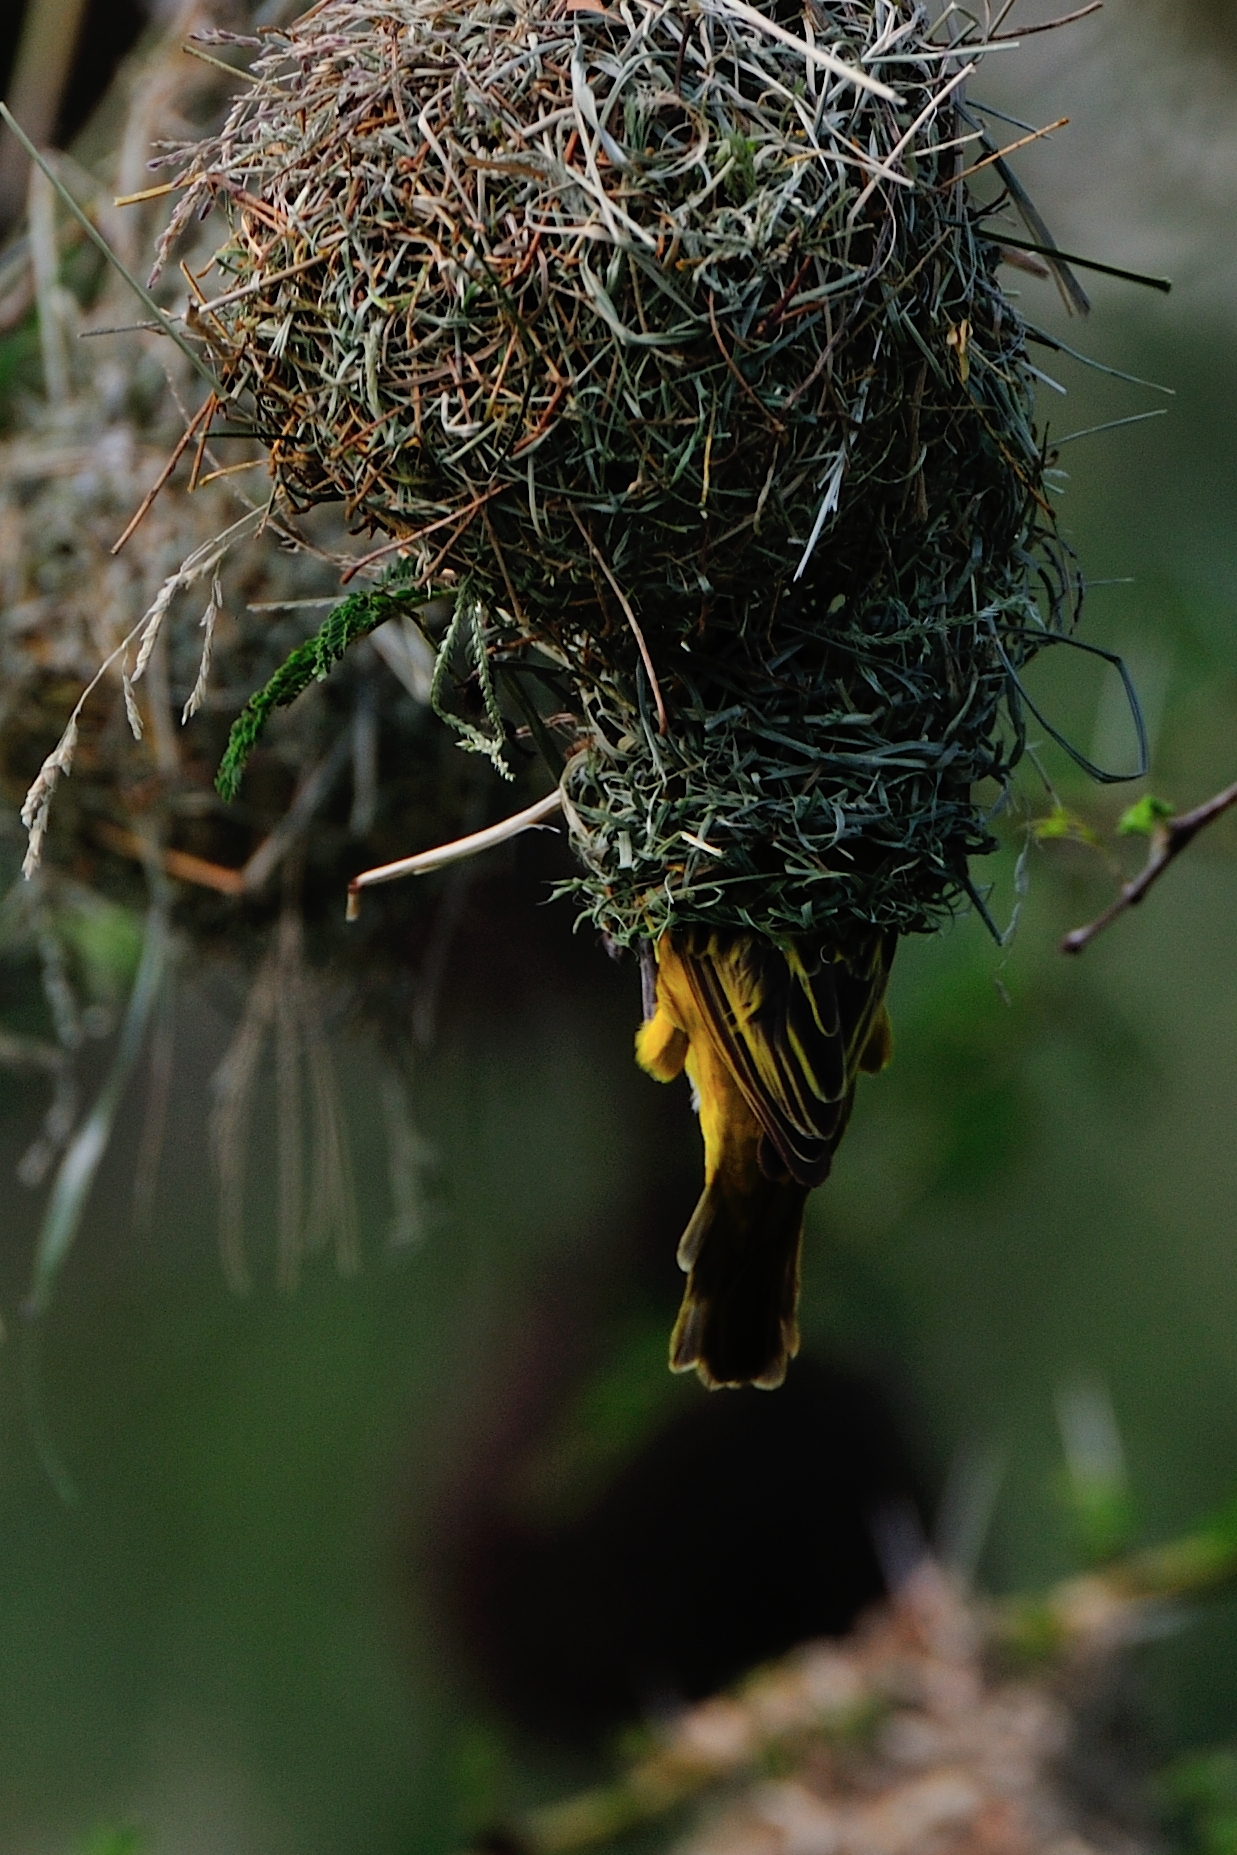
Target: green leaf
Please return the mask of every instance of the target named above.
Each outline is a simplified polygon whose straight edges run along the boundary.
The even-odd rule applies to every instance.
[[[1084,843],[1099,848],[1102,841],[1094,829],[1063,807],[1057,805],[1051,813],[1033,822],[1031,829],[1037,841],[1065,840]]]
[[[74,890],[56,912],[55,925],[61,939],[75,957],[83,986],[93,1001],[115,1004],[127,993],[137,971],[143,947],[143,927],[141,917],[130,909],[84,889]]]
[[[1080,1381],[1059,1386],[1056,1399],[1067,1470],[1063,1492],[1076,1543],[1090,1569],[1110,1563],[1129,1550],[1134,1534],[1134,1514],[1119,1429],[1109,1393],[1102,1382]]]
[[[1119,835],[1141,835],[1150,836],[1162,822],[1174,815],[1175,806],[1153,794],[1148,793],[1127,809],[1120,818],[1117,829]]]
[[[141,1839],[137,1831],[130,1827],[120,1828],[110,1827],[99,1830],[91,1836],[85,1846],[83,1855],[138,1855],[141,1845]]]
[[[735,165],[728,176],[725,185],[726,194],[731,203],[744,204],[755,190],[757,182],[754,160],[755,144],[736,130],[727,137],[724,145],[728,156],[733,158]]]
[[[510,1813],[512,1795],[517,1790],[517,1779],[510,1751],[500,1730],[488,1722],[473,1717],[459,1728],[448,1770],[449,1781],[454,1792],[455,1812],[459,1833],[472,1840]]]
[[[1174,1762],[1160,1777],[1159,1790],[1180,1833],[1176,1841],[1193,1855],[1237,1855],[1237,1755],[1229,1748],[1189,1754]]]
[[[1135,1528],[1135,1515],[1130,1491],[1121,1477],[1093,1476],[1068,1480],[1062,1489],[1075,1543],[1088,1567],[1097,1568],[1111,1563],[1130,1548]]]
[[[438,651],[430,692],[430,704],[434,714],[460,736],[459,744],[467,750],[486,756],[502,778],[511,782],[514,776],[503,757],[505,733],[484,638],[484,608],[471,583],[464,581],[457,592],[453,616]],[[492,732],[488,735],[470,722],[451,713],[444,705],[444,695],[453,653],[462,638],[466,643],[475,666],[487,716]]]

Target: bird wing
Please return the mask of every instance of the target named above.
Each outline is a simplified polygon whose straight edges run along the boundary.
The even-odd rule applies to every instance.
[[[845,956],[832,949],[799,942],[785,949],[759,935],[689,928],[674,935],[676,951],[695,1002],[783,1169],[805,1186],[823,1182],[849,1115],[859,1067],[879,1067],[888,1043],[883,999],[895,937],[877,936],[856,955]],[[762,1151],[762,1165],[773,1175],[772,1154]]]

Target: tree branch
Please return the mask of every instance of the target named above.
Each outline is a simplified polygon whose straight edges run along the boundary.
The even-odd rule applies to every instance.
[[[1153,828],[1147,862],[1139,874],[1124,884],[1114,902],[1091,922],[1066,934],[1059,945],[1064,954],[1078,954],[1127,910],[1141,902],[1151,887],[1201,830],[1237,803],[1237,781],[1189,812],[1163,820]]]

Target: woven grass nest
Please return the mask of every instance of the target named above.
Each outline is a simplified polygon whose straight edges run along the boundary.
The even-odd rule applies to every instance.
[[[984,150],[960,101],[970,62],[919,6],[877,0],[771,0],[764,11],[728,0],[325,0],[287,30],[269,33],[219,136],[171,156],[183,191],[163,247],[215,204],[232,229],[215,262],[223,285],[191,318],[235,407],[250,405],[281,494],[296,508],[341,499],[355,528],[387,537],[367,565],[399,563],[388,590],[408,605],[453,592],[454,619],[435,639],[461,737],[503,765],[506,700],[519,702],[562,774],[584,912],[621,945],[695,918],[781,937],[828,927],[839,943],[876,925],[917,932],[936,924],[971,886],[967,858],[993,847],[978,783],[990,811],[1022,747],[1017,672],[1046,640],[1072,628],[1079,588],[1048,505],[1024,325],[997,282],[1001,236],[965,178]]]

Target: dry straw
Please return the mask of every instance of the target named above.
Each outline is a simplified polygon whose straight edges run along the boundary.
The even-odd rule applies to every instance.
[[[364,564],[401,563],[387,590],[411,603],[451,590],[455,615],[439,646],[438,703],[470,745],[504,765],[504,701],[519,705],[563,780],[585,913],[621,944],[690,918],[747,925],[770,934],[929,928],[970,888],[968,857],[992,847],[985,817],[1022,748],[1018,672],[1039,647],[1073,628],[1080,590],[1048,505],[1024,325],[997,282],[1000,226],[964,177],[991,149],[960,101],[979,58],[1006,43],[899,0],[818,0],[760,12],[739,0],[326,0],[285,31],[268,34],[220,135],[172,156],[182,194],[162,249],[214,205],[232,228],[189,324],[207,346],[234,418],[266,439],[279,494],[295,508],[340,499],[354,527],[386,537]]]

